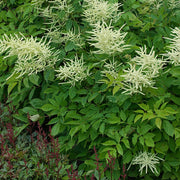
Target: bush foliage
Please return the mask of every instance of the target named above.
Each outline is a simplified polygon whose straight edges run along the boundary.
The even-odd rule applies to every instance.
[[[1,179],[9,176],[6,169],[12,169],[13,162],[18,156],[19,162],[14,166],[26,174],[13,175],[16,179],[26,175],[28,179],[27,166],[32,170],[28,177],[48,179],[49,172],[49,178],[80,179],[88,178],[95,179],[153,179],[180,179],[180,66],[180,18],[179,1],[174,0],[128,0],[124,1],[112,0],[107,1],[103,0],[24,0],[1,0],[0,5],[0,99],[2,104],[0,116],[2,124],[1,131],[1,148],[0,153],[7,165],[0,168]],[[6,158],[3,153],[6,132],[2,127],[12,123],[14,131],[14,136],[21,142],[23,137],[28,140],[32,135],[37,134],[37,127],[44,129],[46,138],[55,139],[60,146],[56,155],[61,157],[58,163],[54,160],[49,166],[45,163],[49,160],[41,158],[36,150],[38,142],[31,145],[23,144],[28,150],[20,157],[14,152],[8,152],[13,156],[11,160]],[[140,152],[146,152],[156,155],[158,160],[153,169],[151,160],[136,163],[137,157]],[[32,132],[26,133],[30,123],[36,124]],[[36,166],[35,155],[39,158],[41,165]],[[48,156],[49,145],[44,153]],[[10,140],[12,148],[15,139]],[[34,160],[30,158],[33,154]]]

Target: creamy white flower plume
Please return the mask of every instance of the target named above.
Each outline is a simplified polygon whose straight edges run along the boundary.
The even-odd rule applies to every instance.
[[[114,20],[114,19],[119,17],[120,15],[118,8],[119,8],[120,4],[118,3],[108,3],[108,1],[100,0],[84,0],[83,6],[84,10],[83,15],[85,16],[85,20],[91,24],[91,25],[97,23],[99,21]]]
[[[93,53],[103,54],[107,54],[111,55],[117,53],[121,53],[126,49],[128,49],[129,45],[125,45],[125,43],[124,39],[127,33],[121,32],[122,28],[121,26],[121,28],[117,30],[113,30],[113,26],[109,25],[107,25],[104,21],[101,23],[99,22],[94,25],[94,29],[88,33],[92,34],[91,35],[91,37],[89,39],[91,45],[98,49],[98,50]]]
[[[74,45],[79,46],[77,47],[81,47],[85,44],[84,43],[81,36],[80,32],[76,34],[75,32],[71,31],[63,32],[59,29],[55,27],[51,27],[50,29],[47,29],[48,33],[47,31],[46,36],[52,40],[52,42],[57,43],[67,43],[65,42],[70,41],[74,43]]]
[[[179,8],[180,8],[180,1],[178,0],[168,0],[168,4],[170,9]]]
[[[47,67],[50,66],[52,67],[57,62],[57,58],[56,57],[58,53],[57,51],[53,52],[49,45],[51,42],[46,43],[46,39],[43,38],[39,41],[31,36],[30,38],[26,38],[22,33],[21,36],[16,35],[12,36],[11,34],[9,38],[6,33],[0,41],[0,53],[6,52],[7,56],[4,57],[6,58],[10,56],[17,56],[17,60],[15,66],[14,73],[20,73],[18,77],[25,75],[23,74],[28,74],[28,75],[42,71]]]
[[[151,77],[148,76],[146,72],[145,70],[144,72],[143,68],[137,68],[136,66],[129,63],[130,66],[131,67],[126,70],[124,70],[125,74],[120,76],[124,78],[123,85],[124,93],[128,94],[139,93],[144,94],[142,93],[142,89],[143,87],[147,87],[149,86],[153,87],[154,82],[152,81]]]
[[[141,174],[142,174],[144,167],[145,169],[146,175],[148,172],[148,167],[154,174],[155,172],[158,173],[156,168],[156,164],[159,164],[159,161],[162,160],[163,160],[163,159],[155,155],[156,154],[149,153],[145,151],[146,152],[139,153],[139,155],[134,158],[131,163],[128,169],[128,171],[132,164],[133,165],[139,165],[140,169],[139,170]]]
[[[175,65],[175,66],[179,66],[180,64],[180,28],[176,27],[176,28],[172,30],[172,34],[170,34],[174,37],[172,38],[165,38],[171,41],[169,42],[171,43],[169,47],[169,52],[168,50],[166,54],[162,54],[168,58],[166,59],[169,59],[171,63]]]
[[[50,25],[54,26],[58,25],[58,27],[62,27],[68,19],[69,15],[73,12],[73,8],[70,4],[70,0],[52,0],[47,2],[49,3],[48,6],[45,8],[37,7],[37,9],[42,17],[47,17],[45,18],[49,20],[45,23],[48,24],[52,24]]]
[[[158,59],[156,55],[155,56],[155,51],[153,51],[153,46],[149,54],[147,53],[147,49],[145,45],[144,49],[142,46],[140,49],[140,51],[137,51],[135,52],[139,55],[137,56],[132,59],[131,58],[131,62],[135,62],[136,65],[141,66],[141,70],[142,68],[150,78],[154,78],[155,77],[159,74],[159,70],[161,70],[162,69],[164,64],[165,64],[165,61],[162,59]]]
[[[80,82],[85,79],[89,74],[89,73],[86,66],[84,66],[83,57],[82,55],[80,59],[79,60],[77,55],[76,55],[74,60],[70,59],[67,59],[70,61],[64,63],[64,66],[60,66],[60,67],[57,71],[56,69],[57,74],[57,78],[61,79],[59,80],[66,81],[59,84],[68,83],[72,84],[74,87],[76,82]]]
[[[116,64],[118,63],[114,61],[114,58],[113,61],[105,62],[104,69],[104,70],[100,72],[105,76],[107,75],[105,74],[109,74],[116,79],[117,77],[118,79],[118,72],[119,66],[122,64]]]

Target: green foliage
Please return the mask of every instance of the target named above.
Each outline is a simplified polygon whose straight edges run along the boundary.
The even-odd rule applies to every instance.
[[[50,47],[53,52],[59,51],[54,69],[50,67],[41,72],[35,73],[18,78],[18,72],[12,75],[17,60],[16,56],[7,56],[6,51],[0,54],[0,102],[6,102],[7,107],[1,104],[0,119],[4,122],[19,122],[13,125],[18,141],[18,154],[12,149],[13,158],[9,161],[14,165],[17,175],[20,170],[19,177],[44,177],[44,170],[48,167],[46,161],[37,150],[35,144],[27,145],[30,137],[23,135],[25,130],[29,127],[30,121],[37,122],[47,129],[51,126],[51,135],[60,142],[60,154],[66,154],[71,162],[77,162],[77,168],[80,172],[79,176],[87,175],[88,179],[93,173],[96,178],[118,179],[124,167],[128,167],[138,152],[145,152],[158,153],[158,156],[164,160],[157,165],[158,173],[139,173],[138,166],[129,169],[126,173],[129,178],[140,179],[180,179],[180,110],[180,68],[167,61],[153,82],[156,88],[148,87],[142,87],[143,94],[128,95],[123,92],[125,71],[131,61],[136,55],[136,50],[146,45],[149,53],[153,45],[157,58],[162,58],[163,54],[167,52],[170,41],[164,37],[171,37],[171,28],[179,27],[180,17],[179,9],[168,5],[169,1],[165,0],[158,7],[143,0],[131,0],[123,1],[123,5],[118,8],[123,12],[117,20],[110,22],[114,30],[119,30],[123,25],[122,32],[126,32],[125,43],[131,46],[121,53],[111,55],[94,53],[97,49],[89,42],[90,34],[94,27],[87,23],[83,14],[83,0],[67,0],[64,10],[62,4],[57,5],[58,1],[43,1],[33,5],[33,1],[11,0],[0,3],[0,39],[5,34],[9,35],[20,32],[28,38],[35,37],[40,41],[42,37],[46,37],[47,43],[51,39]],[[66,77],[61,82],[57,77],[57,71],[61,66],[66,67],[67,59],[73,60],[75,56],[83,58],[89,74],[81,81],[72,85],[65,82],[70,75]],[[110,157],[117,158],[115,167],[103,172],[103,167],[105,167]],[[7,159],[3,157],[4,167],[1,178],[9,178],[7,170],[9,166]],[[58,167],[62,166],[62,177],[68,178],[64,171],[70,168],[65,159]],[[95,146],[99,160],[103,165],[97,172],[97,158],[92,150]],[[110,67],[108,72],[107,67],[107,61],[119,63],[118,69]],[[30,170],[27,175],[24,160],[29,160],[27,165]],[[50,169],[57,168],[52,162]],[[20,141],[23,137],[25,142],[22,146]],[[40,160],[39,169],[35,166]],[[20,161],[16,162],[16,157],[20,157]],[[111,0],[111,4],[119,1]],[[21,153],[21,149],[28,150]],[[51,176],[56,178],[52,171]],[[31,135],[35,135],[35,129]],[[113,168],[113,175],[110,173]]]

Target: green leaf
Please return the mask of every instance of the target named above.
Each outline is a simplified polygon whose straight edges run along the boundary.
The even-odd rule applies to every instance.
[[[43,105],[43,101],[41,99],[35,98],[36,99],[32,99],[30,102],[30,103],[33,107],[38,109],[42,107]]]
[[[169,148],[168,143],[164,141],[165,142],[157,142],[155,146],[155,149],[157,153],[167,154],[165,153],[167,152]]]
[[[79,126],[71,128],[70,132],[69,133],[70,137],[71,135],[71,140],[72,138],[81,128],[82,127]]]
[[[144,135],[145,143],[148,147],[154,147],[154,142],[153,138],[155,135],[151,133],[146,133],[148,134]]]
[[[134,146],[135,146],[137,142],[138,136],[137,134],[134,134],[132,138],[132,142]]]
[[[120,114],[121,119],[124,121],[126,121],[126,117],[127,119],[125,112],[123,111],[121,111]]]
[[[72,100],[76,95],[76,88],[75,87],[71,87],[69,90],[69,95]]]
[[[155,121],[156,126],[161,130],[162,120],[160,118],[156,118]]]
[[[27,114],[28,112],[30,115],[34,115],[38,113],[37,110],[31,107],[24,107],[22,110],[23,112]]]
[[[31,87],[29,86],[28,77],[26,77],[23,79],[23,83],[26,88],[27,88]]]
[[[100,93],[96,92],[92,94],[91,94],[89,98],[88,97],[88,102],[90,102],[98,96],[99,94]]]
[[[149,147],[154,147],[154,142],[152,138],[145,138],[145,144]]]
[[[31,82],[36,85],[38,86],[39,85],[38,80],[39,82],[39,76],[35,74],[33,74],[29,76],[29,78],[30,82]]]
[[[163,127],[165,131],[169,136],[173,136],[174,134],[174,128],[170,122],[166,120],[164,120],[163,123]]]
[[[142,109],[146,111],[149,110],[149,105],[143,104],[138,104]]]
[[[18,82],[11,82],[13,83],[9,83],[8,88],[8,95],[9,95],[15,86],[16,86]]]
[[[135,123],[141,118],[142,118],[143,115],[142,114],[138,114],[138,116],[137,114],[134,120],[134,124]]]
[[[54,74],[54,70],[53,69],[49,69],[45,71],[44,72],[44,78],[46,82],[51,81],[53,81],[55,76]]]
[[[130,150],[126,151],[126,152],[123,156],[123,164],[125,164],[129,163],[132,159],[132,152]]]
[[[113,89],[113,95],[114,95],[119,91],[120,87],[119,86],[115,86]]]
[[[117,150],[120,155],[123,155],[123,149],[121,145],[119,144],[116,145]]]
[[[60,120],[59,117],[57,117],[52,119],[46,124],[49,125],[54,124],[58,122]]]
[[[75,48],[75,46],[73,42],[69,41],[65,44],[65,50],[66,52],[71,51]]]
[[[123,137],[122,142],[125,144],[126,148],[130,149],[130,145],[128,139],[124,138]]]
[[[29,122],[27,116],[26,114],[26,116],[18,114],[14,114],[13,117],[23,122],[28,123]]]
[[[54,125],[51,130],[51,134],[52,136],[56,136],[59,132],[60,128],[60,123],[58,123]]]
[[[46,104],[42,106],[41,109],[46,112],[49,111],[56,109],[56,107],[51,104]]]
[[[109,141],[104,141],[106,142],[100,144],[104,144],[102,145],[107,146],[116,145],[117,143],[116,142],[112,140],[107,140]]]
[[[29,124],[25,124],[25,125],[19,127],[15,127],[14,129],[16,138]]]
[[[100,126],[99,130],[101,134],[104,134],[105,128],[105,123],[102,123]]]

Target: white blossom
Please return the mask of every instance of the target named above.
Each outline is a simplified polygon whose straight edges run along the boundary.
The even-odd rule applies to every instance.
[[[149,153],[145,151],[145,152],[138,153],[140,154],[134,158],[133,159],[128,169],[128,171],[132,164],[133,165],[139,165],[140,168],[139,169],[140,173],[142,174],[144,167],[145,169],[146,175],[148,172],[148,167],[154,174],[155,172],[158,173],[156,168],[156,164],[159,164],[159,160],[163,160],[163,159],[155,155],[156,154]]]
[[[139,93],[143,94],[142,92],[142,88],[145,87],[151,86],[152,87],[154,83],[151,78],[147,74],[145,70],[144,72],[143,68],[137,68],[136,66],[129,63],[130,67],[130,68],[124,70],[125,75],[122,75],[120,76],[124,78],[123,83],[124,87],[123,85],[124,92],[122,93],[131,94],[135,93]]]
[[[118,66],[117,62],[114,61],[114,58],[113,61],[105,62],[104,69],[104,70],[100,72],[105,76],[107,75],[105,74],[109,74],[116,79],[117,77],[118,79],[118,71],[120,64]]]
[[[52,50],[49,45],[51,42],[46,43],[46,39],[43,38],[39,41],[31,36],[30,38],[26,38],[22,33],[20,37],[19,36],[15,34],[13,37],[11,34],[9,38],[6,33],[0,41],[0,53],[6,52],[7,56],[3,57],[6,58],[6,59],[11,56],[17,56],[17,60],[15,64],[14,73],[19,73],[19,77],[23,76],[25,74],[31,75],[31,74],[39,72],[45,70],[45,68],[51,66],[52,68],[57,61],[56,57],[59,51],[53,52],[53,48]]]
[[[117,53],[121,53],[126,49],[128,49],[129,45],[125,45],[125,41],[124,39],[127,34],[128,33],[121,32],[122,28],[121,26],[121,28],[117,30],[113,30],[113,26],[109,25],[109,27],[104,21],[101,23],[99,22],[94,25],[94,29],[88,33],[92,34],[91,35],[89,39],[91,45],[98,49],[97,51],[94,51],[94,53],[101,54],[107,54],[111,55]]]
[[[170,34],[174,37],[172,38],[165,38],[169,40],[170,40],[169,50],[168,50],[166,54],[162,54],[168,58],[166,59],[169,59],[171,63],[175,65],[175,66],[179,66],[180,64],[180,28],[176,27],[176,28],[172,30],[172,34]]]
[[[85,18],[86,21],[90,23],[90,25],[97,23],[99,21],[103,21],[110,20],[108,19],[114,20],[114,19],[119,17],[121,13],[120,14],[118,9],[120,5],[119,3],[108,3],[108,1],[100,0],[84,0],[83,6],[84,10],[83,14]]]
[[[57,74],[56,77],[62,81],[66,81],[61,83],[59,84],[69,83],[73,85],[74,87],[76,82],[80,82],[85,79],[89,74],[89,73],[86,66],[84,66],[83,57],[82,55],[80,59],[79,60],[77,55],[76,55],[74,60],[70,59],[66,59],[70,61],[69,62],[65,62],[64,65],[65,66],[60,66],[60,67],[57,71],[56,69]]]
[[[163,66],[165,63],[165,61],[161,59],[158,59],[156,55],[155,56],[155,51],[153,51],[153,46],[149,54],[148,55],[146,45],[144,48],[140,48],[140,51],[136,51],[136,53],[139,55],[137,56],[132,59],[131,58],[131,62],[135,62],[136,65],[141,66],[141,70],[142,68],[150,78],[152,78],[156,77],[159,73],[159,72],[163,67]]]

